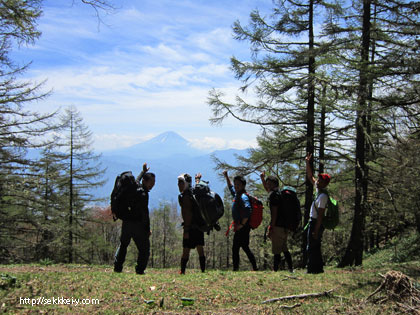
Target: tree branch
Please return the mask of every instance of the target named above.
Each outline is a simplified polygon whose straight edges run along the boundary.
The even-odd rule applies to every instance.
[[[333,290],[333,289],[330,290],[318,293],[313,293],[296,295],[286,296],[283,297],[270,299],[262,302],[262,304],[272,303],[274,302],[293,299],[309,298],[316,297],[320,297],[325,296],[330,297],[330,295]]]

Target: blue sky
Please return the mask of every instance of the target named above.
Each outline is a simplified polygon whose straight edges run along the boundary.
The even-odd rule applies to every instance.
[[[248,43],[234,41],[231,26],[236,19],[244,24],[248,23],[250,12],[256,8],[268,14],[272,4],[271,0],[252,1],[228,0],[207,1],[195,0],[128,0],[116,1],[118,9],[108,14],[100,13],[104,24],[99,25],[93,9],[76,1],[64,0],[46,0],[44,4],[44,13],[39,22],[39,30],[43,32],[41,38],[33,45],[21,47],[13,56],[21,62],[33,62],[23,78],[39,82],[46,80],[44,90],[52,90],[51,97],[31,105],[32,110],[47,112],[73,105],[80,111],[85,122],[93,133],[96,149],[103,150],[119,148],[141,142],[168,130],[177,132],[198,147],[206,149],[242,148],[255,144],[259,128],[229,119],[220,126],[213,126],[208,122],[212,112],[206,102],[210,90],[215,87],[226,93],[226,100],[233,100],[240,85],[230,69],[230,57],[234,55],[243,59],[250,59]],[[252,98],[251,91],[247,97]]]

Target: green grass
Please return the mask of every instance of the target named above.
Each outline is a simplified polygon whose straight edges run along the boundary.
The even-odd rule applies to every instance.
[[[269,271],[250,272],[244,271],[238,272],[211,270],[203,274],[197,270],[187,269],[187,274],[183,276],[179,275],[176,269],[147,269],[147,275],[135,275],[133,267],[127,267],[121,274],[113,273],[111,266],[65,265],[50,264],[24,265],[0,265],[0,273],[4,276],[2,289],[0,289],[0,313],[23,314],[35,312],[50,313],[61,313],[142,314],[146,313],[231,314],[334,314],[340,313],[349,314],[395,314],[399,312],[392,303],[377,305],[365,301],[366,297],[380,285],[382,279],[379,275],[393,269],[399,270],[419,281],[420,265],[419,261],[402,264],[387,264],[377,267],[375,258],[370,257],[364,267],[343,269],[327,268],[325,274],[315,275],[306,275],[303,270],[298,270],[292,275],[285,271],[276,273]],[[99,305],[29,305],[20,303],[20,298],[36,299],[41,298],[99,299]],[[334,289],[332,297],[324,297],[285,301],[268,304],[261,304],[267,299],[291,295],[328,291]],[[194,299],[193,305],[183,306],[182,297]],[[280,307],[283,305],[291,305],[301,304],[290,311]],[[15,277],[16,281],[6,281]]]

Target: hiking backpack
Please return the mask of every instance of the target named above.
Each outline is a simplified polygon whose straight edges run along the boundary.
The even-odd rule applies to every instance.
[[[138,185],[131,171],[126,171],[117,176],[115,182],[114,187],[111,194],[111,209],[113,216],[115,222],[118,219],[126,219],[133,205],[135,200],[135,196],[138,186]]]
[[[322,193],[326,194],[328,198],[328,200],[322,223],[325,229],[333,230],[339,223],[339,208],[338,201],[329,196],[328,191],[324,190],[322,190],[318,195],[318,196]]]
[[[286,228],[294,232],[301,226],[302,216],[300,203],[296,193],[296,190],[292,187],[286,186],[280,191],[281,201],[281,210],[284,214]]]
[[[245,193],[248,197],[250,201],[252,210],[251,215],[249,219],[249,224],[251,228],[252,229],[256,229],[261,224],[263,217],[263,211],[264,207],[262,202],[260,200],[253,196],[247,193]]]
[[[196,209],[200,218],[201,223],[198,228],[204,232],[210,232],[214,228],[220,231],[220,227],[217,221],[224,215],[224,207],[223,202],[220,196],[216,193],[210,190],[207,182],[202,181],[198,184],[196,184],[192,191],[193,193],[193,197],[196,203]]]
[[[245,193],[248,197],[250,201],[251,207],[251,215],[248,220],[249,224],[249,225],[252,229],[256,229],[262,222],[263,216],[263,211],[264,207],[262,202],[260,200],[246,192]],[[236,222],[232,221],[225,234],[227,236],[228,236],[230,231]],[[235,202],[235,199],[232,201]]]

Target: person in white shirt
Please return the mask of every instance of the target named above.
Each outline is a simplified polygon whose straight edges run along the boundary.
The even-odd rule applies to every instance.
[[[324,229],[322,222],[325,210],[327,206],[328,196],[326,192],[326,188],[331,180],[331,176],[325,173],[319,174],[317,179],[313,176],[313,172],[310,166],[310,161],[313,155],[309,154],[305,157],[306,163],[306,174],[309,181],[316,186],[316,197],[311,206],[309,226],[307,232],[307,254],[308,258],[307,265],[307,273],[312,273],[314,274],[323,272],[323,262],[321,250],[321,246],[322,236]]]

